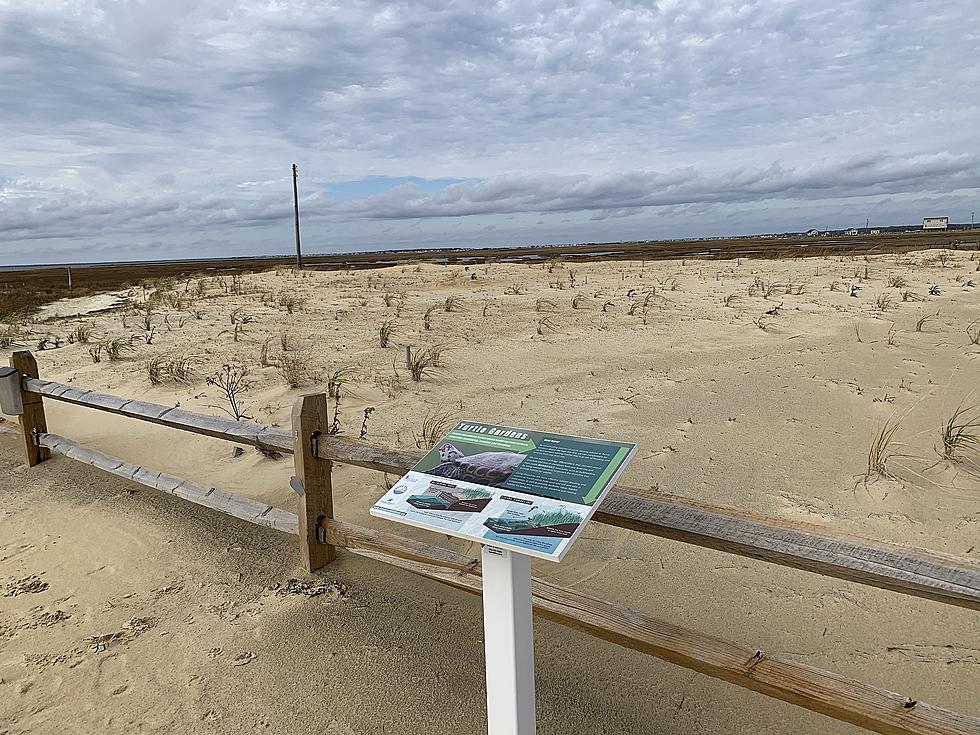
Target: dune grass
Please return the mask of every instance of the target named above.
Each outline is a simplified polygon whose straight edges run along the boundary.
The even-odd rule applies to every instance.
[[[865,477],[866,482],[872,478],[882,477],[893,478],[887,467],[888,461],[894,457],[905,456],[897,454],[895,450],[900,446],[895,440],[895,436],[901,425],[901,420],[886,420],[874,435],[868,453]]]
[[[394,320],[389,319],[381,322],[378,332],[379,336],[379,343],[382,348],[386,348],[390,345],[395,326]]]
[[[436,346],[417,350],[412,350],[409,359],[408,365],[413,382],[421,382],[424,377],[434,369],[440,367],[441,360],[443,349],[441,346]]]
[[[965,406],[961,404],[941,427],[940,434],[943,449],[942,454],[943,458],[952,461],[958,461],[963,451],[980,448],[980,406]]]
[[[414,435],[416,446],[421,449],[430,449],[446,434],[449,427],[454,421],[450,413],[440,408],[427,410],[420,426],[419,432]]]

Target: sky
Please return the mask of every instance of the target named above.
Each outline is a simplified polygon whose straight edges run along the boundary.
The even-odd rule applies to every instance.
[[[919,222],[932,214],[965,223],[980,206],[980,37],[976,0],[708,1],[511,1],[299,2],[0,0],[0,265],[272,254],[293,252],[291,163],[297,163],[305,253],[416,247],[514,245],[716,236]]]

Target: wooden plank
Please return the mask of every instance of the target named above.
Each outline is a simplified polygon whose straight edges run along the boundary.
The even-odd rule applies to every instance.
[[[403,476],[425,453],[420,451],[383,448],[361,441],[338,436],[321,435],[318,439],[317,451],[320,457],[352,465]]]
[[[798,523],[704,503],[664,493],[650,493],[620,486],[620,491],[609,492],[594,516],[595,521],[716,550],[968,608],[980,610],[980,565],[970,560],[921,548],[875,541],[839,533],[816,525]],[[319,453],[333,460],[399,475],[403,474],[423,456],[421,451],[382,449],[360,441],[333,436],[320,438]]]
[[[48,449],[40,446],[36,443],[36,435],[47,431],[46,422],[42,397],[25,389],[25,379],[36,379],[38,375],[38,367],[34,356],[28,351],[16,351],[11,354],[9,364],[21,374],[21,396],[23,404],[23,412],[18,418],[21,431],[22,443],[27,464],[32,467],[50,458],[50,453]]]
[[[133,464],[55,434],[46,433],[40,435],[40,444],[46,449],[136,483],[168,493],[189,501],[259,525],[273,528],[293,534],[298,534],[298,522],[295,514],[231,493],[195,484],[185,479]]]
[[[294,446],[293,452],[295,475],[302,484],[304,492],[299,498],[299,538],[300,558],[306,570],[312,572],[335,560],[335,548],[323,536],[323,522],[333,518],[333,501],[331,477],[332,464],[329,460],[318,458],[316,451],[316,440],[328,429],[327,412],[327,396],[321,393],[300,396],[293,406],[292,419]]]
[[[331,519],[324,523],[327,539],[332,545],[353,550],[375,551],[383,553],[393,553],[403,559],[428,563],[437,563],[441,568],[470,573],[479,573],[481,563],[479,559],[466,556],[441,547],[431,545],[394,534],[378,531]]]
[[[153,403],[126,399],[68,386],[50,381],[32,379],[25,382],[32,399],[42,396],[127,417],[232,442],[290,454],[294,445],[289,431],[197,413]]]
[[[639,612],[539,580],[533,580],[533,605],[537,615],[611,642],[845,722],[887,735],[977,735],[980,731],[980,719],[924,703],[911,696],[868,685],[840,675],[655,619]],[[347,545],[353,553],[392,565],[470,593],[483,594],[478,559],[388,534],[380,534],[333,520],[325,521],[328,537],[337,546]]]
[[[980,611],[980,565],[970,560],[920,548],[880,542],[834,532],[817,526],[764,517],[663,494],[647,498],[613,491],[602,503],[593,519],[601,522],[717,550]]]
[[[597,510],[595,521],[712,549],[972,609],[980,609],[980,565],[969,560],[924,549],[868,540],[819,527],[722,507],[662,493],[650,493],[620,486],[620,491],[611,492]],[[138,417],[181,429],[284,452],[293,452],[292,439],[286,431],[173,409],[154,418]],[[315,443],[318,457],[399,475],[405,473],[422,455],[422,451],[380,448],[361,441],[320,434]],[[132,402],[74,388],[57,399],[129,415]],[[27,380],[27,388],[48,395],[65,386],[47,381]]]

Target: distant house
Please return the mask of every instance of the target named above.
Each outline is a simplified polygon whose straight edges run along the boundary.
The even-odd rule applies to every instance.
[[[928,217],[923,219],[922,230],[935,230],[944,231],[948,229],[948,217]]]
[[[871,235],[879,235],[881,231],[879,230],[881,229],[871,229],[870,232]]]
[[[806,231],[805,235],[808,237],[815,237],[820,235],[820,231],[816,229],[811,229],[807,231]]]
[[[857,235],[859,230],[851,228],[853,229],[846,230],[844,234],[847,235]]]

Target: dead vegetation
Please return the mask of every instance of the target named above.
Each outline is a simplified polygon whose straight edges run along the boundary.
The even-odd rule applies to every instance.
[[[145,365],[145,370],[150,383],[156,386],[168,381],[178,384],[186,384],[190,383],[194,373],[193,366],[194,358],[190,356],[171,356],[165,354],[152,357]]]

